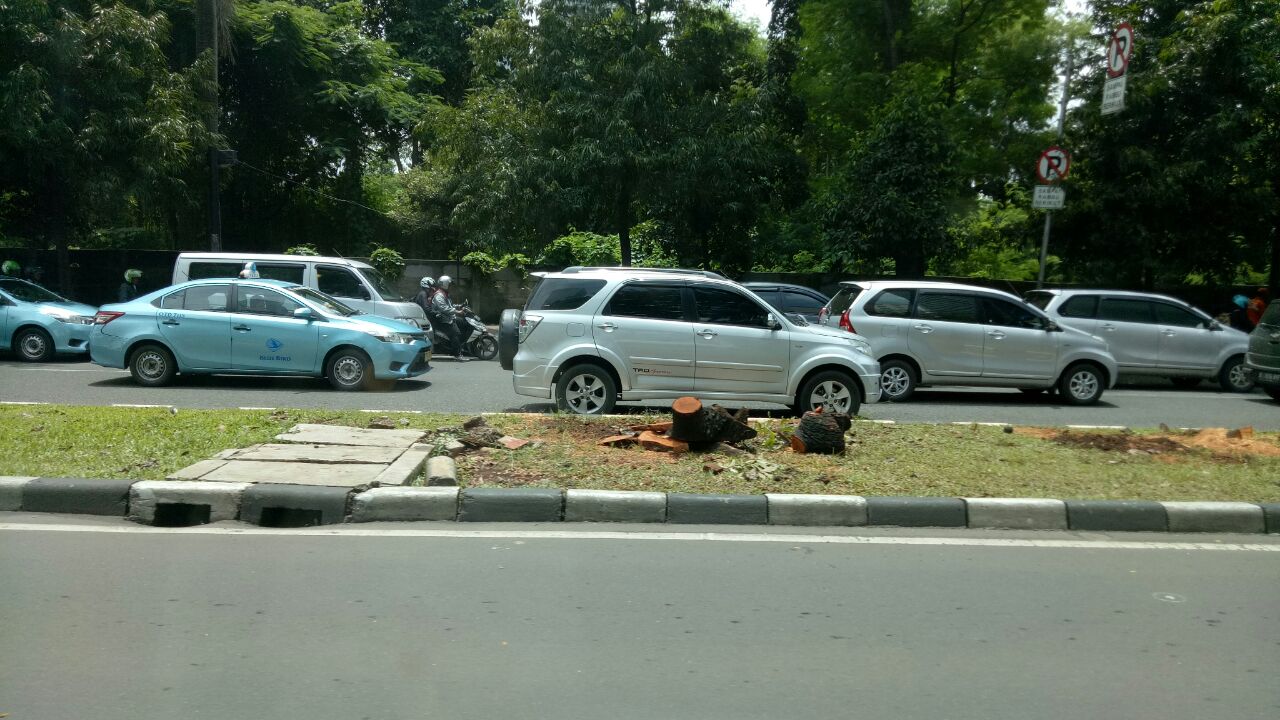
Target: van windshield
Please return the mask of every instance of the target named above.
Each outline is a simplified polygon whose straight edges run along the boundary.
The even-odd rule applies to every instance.
[[[370,268],[355,268],[357,272],[363,276],[369,284],[373,286],[383,301],[394,302],[402,302],[404,299],[383,276],[377,270]]]
[[[293,286],[286,289],[330,313],[345,317],[349,317],[361,313],[330,296],[304,286]]]

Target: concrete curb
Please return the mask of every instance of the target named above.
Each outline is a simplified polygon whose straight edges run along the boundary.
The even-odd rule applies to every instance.
[[[137,481],[113,479],[49,478],[0,476],[0,511],[16,511],[126,516],[139,522],[178,526],[238,518],[252,524],[280,527],[375,521],[547,522],[594,522],[824,526],[968,527],[990,529],[1241,533],[1245,534],[1280,533],[1280,503],[1066,500],[1025,498],[875,497],[797,494],[729,495],[519,488],[379,487],[354,494],[346,487],[185,481]]]

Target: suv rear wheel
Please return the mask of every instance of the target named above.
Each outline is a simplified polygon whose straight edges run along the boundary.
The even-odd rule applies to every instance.
[[[916,377],[915,370],[907,361],[893,359],[881,363],[881,389],[883,399],[887,401],[904,401],[909,399],[913,393],[918,382]]]
[[[569,368],[562,373],[556,384],[556,404],[559,411],[585,415],[597,415],[609,413],[615,406],[617,394],[616,385],[607,370],[592,363],[583,363]]]
[[[1254,386],[1254,381],[1243,363],[1243,357],[1236,356],[1231,358],[1225,363],[1219,374],[1219,382],[1224,391],[1244,393],[1251,391]]]
[[[860,394],[854,378],[846,373],[832,370],[818,373],[806,381],[797,394],[795,410],[800,414],[822,407],[824,412],[834,412],[856,415],[860,406]]]
[[[1076,405],[1091,405],[1096,403],[1102,395],[1105,388],[1104,375],[1098,367],[1089,363],[1080,363],[1070,367],[1064,372],[1059,381],[1058,386],[1060,396],[1069,404]]]

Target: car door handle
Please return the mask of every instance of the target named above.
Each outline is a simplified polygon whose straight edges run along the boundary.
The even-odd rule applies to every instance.
[[[701,330],[697,330],[696,334],[704,338],[709,338],[719,335],[716,331],[709,329],[705,329]]]
[[[1174,331],[1169,329],[1161,330],[1161,334],[1165,336],[1172,337],[1178,334]]]
[[[1101,329],[1108,331],[1113,331],[1116,329],[1114,325],[1105,324],[1100,326]]]
[[[998,330],[994,330],[987,333],[989,337],[998,340],[1004,339],[1007,335],[1003,332]]]
[[[611,332],[619,326],[611,322],[603,322],[598,324],[597,323],[597,327],[606,331],[607,332]]]
[[[247,332],[251,331],[251,328],[245,325],[241,324],[242,325],[236,325],[231,329],[238,331]]]
[[[913,328],[925,334],[931,333],[933,329],[931,326],[924,324],[914,324]]]
[[[177,320],[169,319],[162,322],[163,325],[170,326],[177,326],[181,324]]]

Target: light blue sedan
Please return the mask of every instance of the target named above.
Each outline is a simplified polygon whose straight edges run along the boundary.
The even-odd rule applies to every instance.
[[[86,354],[94,319],[95,308],[68,300],[40,286],[20,279],[6,277],[0,279],[0,347],[10,347],[21,359],[32,362],[49,361],[57,353]]]
[[[362,390],[375,380],[386,381],[417,376],[430,371],[431,345],[424,332],[404,323],[359,312],[326,295],[295,283],[262,279],[208,279],[177,284],[124,303],[102,306],[96,316],[90,343],[92,361],[105,367],[128,368],[136,382],[147,387],[169,384],[176,374],[220,374],[324,376],[338,390]]]

